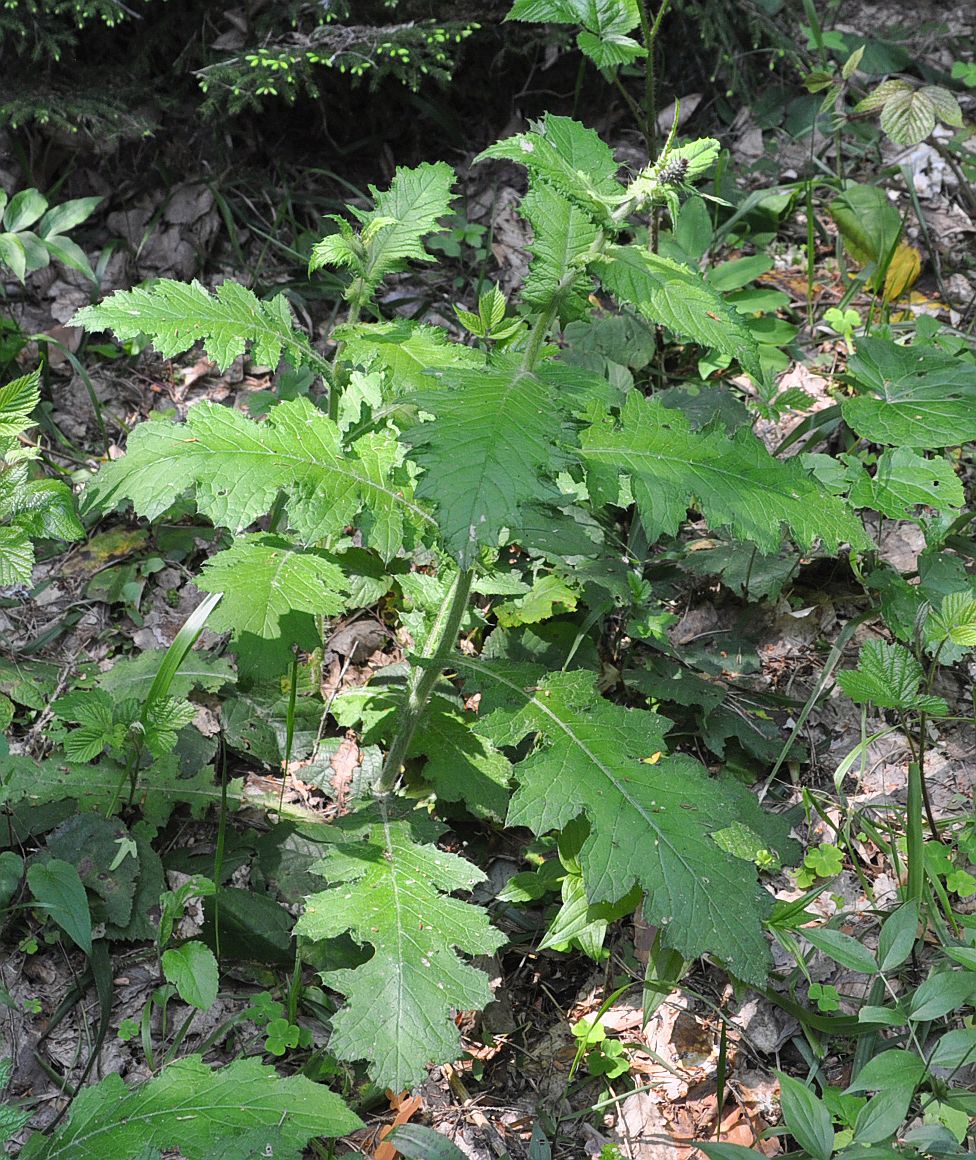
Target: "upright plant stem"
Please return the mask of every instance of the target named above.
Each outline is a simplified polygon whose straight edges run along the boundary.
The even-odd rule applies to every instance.
[[[907,894],[906,901],[918,901],[921,905],[924,885],[924,842],[922,830],[923,812],[922,771],[919,763],[914,761],[909,764],[908,773],[907,816],[906,828],[907,884]]]
[[[473,568],[458,572],[449,598],[442,607],[430,629],[420,658],[431,663],[415,666],[408,682],[407,698],[398,731],[387,754],[376,790],[383,795],[391,791],[401,770],[430,695],[446,664],[454,645],[467,606],[474,575]]]
[[[406,701],[398,730],[388,751],[376,789],[379,794],[387,794],[392,790],[401,771],[415,733],[434,687],[444,670],[455,644],[463,617],[467,608],[475,571],[469,568],[459,572],[449,596],[435,618],[420,654],[420,660],[428,662],[415,667],[408,681]],[[530,371],[535,364],[557,312],[559,298],[557,293],[537,319],[527,341],[522,361],[522,371]]]
[[[642,34],[647,54],[645,72],[644,118],[643,132],[649,157],[653,157],[657,150],[657,119],[656,96],[655,46],[663,19],[669,9],[671,0],[661,0],[660,6],[652,22],[646,0],[638,0]]]

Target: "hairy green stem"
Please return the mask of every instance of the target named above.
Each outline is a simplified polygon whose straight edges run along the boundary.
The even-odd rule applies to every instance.
[[[909,764],[908,781],[906,836],[906,854],[908,866],[906,892],[906,901],[916,900],[921,904],[923,895],[924,875],[924,842],[922,830],[923,811],[922,772],[920,765],[914,761]]]
[[[416,666],[410,676],[407,687],[407,698],[397,733],[389,749],[376,788],[378,793],[385,794],[390,792],[399,776],[415,733],[434,687],[441,675],[453,648],[467,607],[474,575],[473,568],[458,572],[449,598],[442,607],[432,624],[420,656],[431,663]]]
[[[656,154],[657,142],[656,74],[654,58],[656,42],[663,20],[670,6],[670,0],[663,0],[652,23],[646,0],[638,0],[638,8],[640,16],[642,35],[647,53],[645,73],[644,116],[643,134],[646,142],[649,158]]]

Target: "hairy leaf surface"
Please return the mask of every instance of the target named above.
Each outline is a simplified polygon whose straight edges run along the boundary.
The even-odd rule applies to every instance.
[[[255,422],[229,408],[204,402],[192,408],[184,425],[144,422],[132,432],[126,457],[105,465],[87,491],[88,502],[106,506],[127,498],[146,518],[156,518],[192,487],[199,509],[215,523],[238,531],[268,511],[281,489],[288,495],[287,509],[293,527],[309,543],[338,533],[359,518],[370,545],[389,560],[402,546],[404,518],[430,525],[432,519],[409,499],[409,485],[392,478],[399,451],[391,436],[369,434],[344,451],[338,426],[303,397],[275,407],[264,424]]]
[[[471,566],[482,545],[496,546],[502,529],[507,527],[518,539],[528,504],[558,497],[551,480],[568,461],[562,447],[571,438],[565,403],[545,377],[545,368],[534,372],[523,370],[518,356],[502,355],[486,371],[459,371],[446,374],[450,389],[416,395],[418,405],[435,418],[406,431],[403,438],[414,447],[413,458],[426,470],[417,487],[417,496],[433,500],[446,546],[465,569]]]
[[[378,368],[388,373],[393,390],[396,395],[429,388],[433,385],[430,372],[450,368],[484,366],[484,355],[480,352],[449,340],[447,333],[439,327],[417,324],[406,319],[380,323],[362,323],[337,327],[333,332],[333,339],[344,344],[342,358],[370,369]]]
[[[305,1145],[314,1137],[338,1137],[363,1126],[358,1117],[330,1090],[301,1076],[282,1077],[256,1059],[240,1059],[218,1070],[204,1064],[198,1055],[174,1061],[146,1083],[130,1089],[117,1074],[82,1090],[73,1102],[66,1122],[51,1136],[34,1133],[20,1154],[27,1160],[128,1160],[148,1154],[146,1150],[178,1150],[189,1160],[210,1160],[216,1144],[247,1137],[252,1143],[258,1129],[276,1129],[275,1157],[299,1159]]]
[[[590,427],[582,436],[583,457],[590,467],[591,495],[614,504],[621,472],[629,475],[640,518],[652,542],[663,533],[676,534],[689,506],[698,506],[712,527],[728,526],[736,537],[754,541],[766,553],[779,549],[784,524],[801,546],[809,547],[819,538],[831,551],[844,541],[861,548],[869,544],[859,520],[795,461],[773,459],[757,436],[742,428],[731,438],[715,427],[693,432],[683,414],[635,393],[629,395],[617,425],[610,421]]]
[[[369,298],[385,276],[404,269],[409,261],[433,261],[423,246],[423,238],[437,230],[439,219],[448,213],[453,199],[451,191],[455,176],[450,166],[443,162],[424,163],[412,169],[398,168],[388,191],[380,192],[373,186],[368,187],[376,203],[370,211],[353,210],[363,227],[360,239],[349,237],[345,231],[327,237],[313,248],[310,271],[328,264],[354,268],[360,283],[350,288],[349,296]]]
[[[589,311],[587,297],[592,281],[585,271],[584,260],[597,241],[601,232],[588,215],[550,186],[540,183],[530,190],[523,199],[520,211],[533,227],[533,241],[530,247],[533,259],[523,290],[523,300],[537,310],[545,309],[553,297],[557,298],[560,321],[568,322],[586,317]]]
[[[785,826],[760,810],[753,795],[737,782],[712,780],[701,765],[687,756],[672,756],[648,765],[647,758],[665,749],[664,736],[672,723],[658,714],[614,706],[598,693],[593,672],[577,671],[544,675],[525,667],[497,665],[465,658],[456,662],[483,694],[477,729],[498,746],[513,747],[535,734],[537,747],[514,768],[519,787],[510,805],[508,825],[528,825],[537,835],[561,828],[583,813],[591,828],[579,856],[590,902],[616,902],[637,883],[646,892],[645,915],[666,930],[667,941],[689,959],[709,951],[725,961],[737,976],[758,983],[766,976],[769,955],[760,925],[772,901],[757,883],[754,865],[723,850],[711,836],[737,819],[765,837],[772,847],[789,848]]]
[[[593,265],[604,285],[620,301],[633,305],[650,321],[667,327],[682,336],[738,360],[743,369],[759,381],[763,378],[758,346],[742,315],[737,311],[695,271],[680,263],[640,247],[632,246],[610,246]]]
[[[531,130],[496,143],[482,152],[476,160],[496,158],[511,160],[526,166],[533,179],[538,179],[552,186],[566,199],[577,206],[601,226],[614,227],[610,211],[623,197],[623,189],[616,176],[619,167],[609,147],[596,133],[570,118],[547,114]]]
[[[254,361],[276,367],[284,352],[296,367],[316,358],[307,338],[295,329],[290,308],[283,294],[265,302],[241,284],[231,280],[222,283],[212,295],[197,281],[186,283],[163,278],[151,287],[115,292],[98,305],[83,307],[69,323],[93,331],[112,330],[122,342],[147,333],[160,354],[166,358],[182,353],[202,340],[207,353],[223,371],[251,345]]]
[[[379,801],[367,812],[346,816],[328,828],[329,854],[312,868],[328,880],[330,888],[310,897],[295,932],[313,939],[331,938],[348,931],[358,942],[373,946],[373,958],[358,968],[328,972],[325,982],[347,996],[347,1004],[334,1019],[329,1049],[344,1059],[368,1059],[370,1075],[378,1085],[400,1091],[422,1080],[426,1065],[456,1059],[460,1049],[459,1033],[452,1017],[453,1010],[481,1009],[492,998],[486,976],[460,959],[453,947],[469,954],[491,954],[505,939],[491,927],[484,910],[449,896],[453,891],[466,891],[484,877],[476,867],[432,844],[441,828],[417,812],[398,818],[387,801]]]

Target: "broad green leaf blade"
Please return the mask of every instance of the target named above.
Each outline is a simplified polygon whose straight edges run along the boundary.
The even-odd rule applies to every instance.
[[[229,408],[204,402],[192,408],[184,425],[150,422],[139,425],[132,433],[126,457],[103,466],[85,494],[89,505],[109,506],[128,498],[139,513],[154,520],[192,487],[199,509],[216,524],[238,531],[269,510],[280,490],[287,492],[290,523],[308,543],[340,533],[368,508],[367,542],[388,559],[402,546],[404,518],[420,525],[433,523],[430,516],[410,500],[409,480],[397,480],[394,469],[398,453],[394,439],[382,434],[367,435],[345,451],[338,426],[303,397],[274,407],[264,423],[258,423]]]
[[[331,849],[314,869],[329,881],[329,889],[310,897],[295,932],[311,939],[332,938],[348,931],[358,943],[374,947],[373,957],[361,966],[324,975],[327,984],[345,995],[348,1001],[333,1021],[330,1050],[343,1059],[367,1059],[371,1077],[377,1085],[401,1091],[422,1080],[426,1064],[455,1060],[460,1052],[459,1034],[452,1016],[454,1010],[481,1009],[491,998],[487,977],[460,959],[454,947],[468,954],[491,954],[505,939],[491,927],[484,911],[449,895],[456,891],[467,891],[484,876],[477,868],[432,844],[438,835],[437,824],[414,811],[402,818],[383,799],[367,811],[339,819],[323,837]]]
[[[20,191],[12,197],[7,205],[3,215],[3,224],[6,230],[16,233],[27,229],[37,221],[46,211],[48,206],[47,200],[36,188],[29,188]]]
[[[844,419],[857,434],[870,442],[923,449],[958,446],[976,439],[976,363],[969,356],[953,356],[930,346],[901,346],[884,338],[862,338],[857,340],[856,354],[848,362],[847,372],[861,393],[841,403]]]
[[[430,699],[407,753],[408,758],[427,757],[423,778],[433,786],[439,800],[461,803],[477,816],[503,820],[508,804],[508,784],[511,773],[510,763],[483,738],[473,731],[473,717],[463,712],[453,700],[436,692]],[[343,728],[360,727],[364,744],[387,746],[393,738],[402,709],[404,692],[402,684],[392,688],[376,682],[335,699],[332,713]]]
[[[86,254],[72,239],[59,235],[53,235],[43,239],[43,244],[49,255],[69,268],[77,270],[94,282],[96,278]]]
[[[379,369],[387,373],[393,393],[397,396],[421,389],[430,389],[434,382],[430,372],[452,368],[483,367],[485,360],[481,352],[449,340],[447,333],[439,327],[419,324],[404,320],[376,323],[362,323],[337,327],[331,334],[335,341],[343,343],[342,359],[369,369]]]
[[[27,271],[27,252],[22,240],[15,233],[0,233],[0,262],[8,267],[22,284]]]
[[[527,167],[533,178],[547,183],[599,224],[608,228],[616,228],[611,215],[612,208],[622,199],[623,189],[616,176],[619,167],[608,145],[592,130],[569,118],[547,114],[531,130],[496,143],[482,152],[476,160],[499,158],[515,161]]]
[[[385,1137],[385,1141],[395,1146],[398,1153],[406,1160],[465,1160],[465,1156],[458,1147],[443,1135],[428,1127],[414,1124],[401,1124]]]
[[[359,273],[346,295],[367,301],[384,277],[404,269],[409,261],[433,261],[423,246],[423,238],[439,229],[439,220],[449,212],[453,198],[454,171],[444,161],[433,164],[424,163],[412,169],[398,168],[388,191],[380,192],[373,186],[368,187],[376,204],[369,212],[356,212],[363,226],[361,242],[344,237],[339,243],[345,250],[338,248],[335,237],[326,238],[313,248],[310,266],[311,271],[328,264],[354,267]]]
[[[891,972],[906,961],[915,943],[918,932],[918,903],[914,900],[900,906],[887,917],[882,925],[879,935],[877,956],[880,972]]]
[[[592,265],[606,288],[621,302],[633,304],[648,321],[668,327],[679,335],[737,360],[743,369],[760,382],[764,377],[759,358],[758,345],[743,316],[706,282],[702,275],[680,263],[637,246],[609,246]]]
[[[568,461],[561,446],[572,440],[564,405],[541,370],[534,373],[523,369],[518,356],[502,355],[485,371],[460,371],[449,374],[450,389],[417,395],[418,405],[435,418],[406,431],[403,438],[414,447],[412,458],[426,470],[417,487],[417,496],[437,503],[436,517],[448,548],[464,569],[470,567],[484,545],[496,547],[503,527],[517,540],[524,521],[525,506],[558,498],[552,479]]]
[[[296,611],[334,617],[344,610],[348,589],[346,578],[333,560],[315,549],[298,550],[290,541],[268,535],[239,536],[231,548],[210,558],[195,583],[203,592],[224,592],[226,598],[209,616],[210,627],[216,631],[232,631],[237,635],[247,633],[266,639],[278,636],[280,619]]]
[[[49,209],[41,218],[37,232],[44,239],[54,235],[63,235],[87,219],[104,198],[100,196],[90,196],[67,201]]]
[[[216,1000],[218,992],[219,970],[215,956],[208,946],[198,940],[191,940],[176,948],[169,949],[162,954],[161,961],[164,977],[175,986],[181,999],[190,1005],[204,1011],[209,1010]]]
[[[686,756],[670,756],[652,765],[646,760],[665,748],[664,736],[672,723],[657,714],[615,706],[599,695],[593,674],[580,671],[541,676],[533,671],[463,658],[456,662],[482,694],[477,730],[498,746],[516,747],[528,736],[538,735],[535,749],[514,768],[519,785],[509,811],[508,824],[529,826],[537,835],[562,828],[582,813],[591,827],[579,857],[590,902],[616,902],[636,884],[646,892],[645,915],[664,929],[666,941],[689,959],[709,951],[723,959],[737,976],[756,983],[765,977],[769,951],[760,925],[772,902],[757,884],[755,866],[724,851],[711,836],[737,819],[766,836],[779,824],[763,814],[752,795],[739,784],[711,779],[699,764]],[[785,851],[785,829],[766,839]]]
[[[27,870],[27,881],[36,904],[48,914],[86,955],[92,955],[92,925],[87,895],[76,867],[60,859],[53,858],[44,863],[35,863]]]
[[[210,1160],[216,1145],[246,1137],[260,1127],[278,1127],[288,1160],[298,1160],[302,1148],[314,1137],[338,1138],[363,1126],[361,1121],[334,1093],[300,1075],[283,1078],[256,1059],[240,1059],[221,1069],[211,1069],[196,1055],[173,1062],[147,1083],[129,1090],[118,1075],[82,1090],[71,1106],[67,1121],[50,1137],[36,1133],[20,1153],[24,1160],[127,1160],[144,1155],[144,1149],[179,1150],[187,1160]]]
[[[923,668],[905,646],[871,639],[862,648],[856,669],[838,674],[838,682],[846,694],[859,704],[871,703],[880,708],[891,708],[924,712],[943,717],[949,712],[944,698],[920,693],[919,689],[924,678]]]
[[[893,519],[912,519],[915,515],[914,508],[923,505],[946,513],[962,506],[965,499],[962,484],[949,462],[944,459],[927,459],[906,446],[884,452],[879,458],[874,476],[861,475],[849,495],[850,502],[856,507],[870,507]]]
[[[617,503],[619,475],[629,475],[640,518],[652,543],[663,533],[675,534],[685,518],[688,506],[697,506],[712,527],[727,526],[737,538],[754,541],[766,554],[778,551],[784,525],[800,545],[808,548],[819,538],[831,552],[844,540],[861,549],[870,546],[859,520],[794,460],[776,460],[750,431],[741,429],[731,438],[715,426],[694,432],[683,414],[633,392],[629,395],[617,424],[607,420],[584,431],[581,442],[584,459],[589,468],[591,494],[604,502]]]
[[[163,358],[183,353],[200,341],[222,371],[250,345],[255,362],[275,367],[284,352],[295,366],[316,360],[307,338],[295,330],[289,305],[282,294],[269,301],[261,301],[251,291],[233,280],[222,283],[212,295],[197,281],[187,283],[163,278],[148,288],[116,292],[99,304],[80,309],[69,323],[93,331],[112,330],[122,342],[146,333]]]
[[[539,183],[529,190],[521,203],[520,212],[529,222],[533,230],[533,241],[529,248],[533,258],[523,289],[523,301],[540,312],[555,298],[558,304],[558,316],[563,323],[585,318],[589,312],[588,294],[593,281],[585,271],[585,258],[593,249],[601,233],[588,214],[545,183]]]
[[[12,525],[0,528],[0,586],[6,586],[30,583],[34,564],[34,554],[33,547],[27,534],[22,528]]]
[[[815,1160],[829,1160],[833,1153],[834,1137],[831,1113],[810,1088],[782,1072],[777,1072],[781,1090],[781,1105],[784,1121],[790,1132],[803,1149]]]
[[[0,388],[0,439],[16,436],[31,425],[29,417],[39,401],[39,369],[9,382]]]
[[[931,134],[935,127],[937,118],[935,105],[926,88],[914,90],[903,90],[892,94],[881,109],[880,122],[882,130],[888,134],[895,143],[902,145],[916,145]]]
[[[938,645],[948,641],[963,648],[976,647],[976,597],[971,590],[949,593],[945,595],[938,610],[931,611],[925,623],[925,640]]]
[[[878,965],[875,957],[871,950],[850,936],[830,928],[804,929],[801,933],[812,945],[837,962],[851,970],[870,975],[877,974]]]
[[[883,189],[870,185],[853,185],[831,201],[829,210],[848,249],[857,262],[864,264],[870,262],[883,265],[894,251],[902,232],[901,215],[888,199]]]

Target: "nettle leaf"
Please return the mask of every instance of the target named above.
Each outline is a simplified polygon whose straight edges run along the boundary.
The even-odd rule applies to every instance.
[[[409,481],[395,477],[399,451],[393,437],[373,432],[344,449],[339,427],[304,397],[275,406],[264,423],[256,422],[229,408],[203,401],[190,410],[185,425],[156,422],[141,423],[132,433],[125,458],[104,465],[86,492],[88,505],[107,506],[128,498],[140,514],[155,520],[189,489],[193,489],[199,510],[216,524],[239,531],[269,510],[280,490],[288,496],[287,509],[292,526],[309,543],[341,533],[346,526],[359,521],[368,543],[387,560],[396,555],[403,543],[405,518],[419,525],[434,523],[429,515],[411,501]]]
[[[874,476],[870,477],[862,471],[848,497],[853,506],[872,508],[893,519],[913,519],[915,507],[923,505],[946,513],[962,506],[965,498],[962,484],[949,461],[943,459],[927,459],[908,448],[895,448],[880,455]]]
[[[954,356],[932,347],[917,345],[905,347],[883,338],[859,338],[855,355],[848,361],[847,372],[861,393],[843,400],[841,406],[844,420],[861,438],[876,443],[923,449],[957,446],[976,439],[976,363],[968,356]]]
[[[669,756],[652,765],[646,759],[666,748],[664,738],[672,723],[658,714],[615,706],[599,695],[594,674],[582,670],[544,675],[528,667],[498,665],[465,658],[456,662],[483,694],[476,729],[498,746],[516,747],[527,737],[536,736],[535,749],[514,767],[519,786],[509,809],[508,825],[530,827],[537,835],[563,828],[582,813],[591,827],[579,856],[590,903],[616,902],[637,884],[646,892],[645,911],[648,921],[662,926],[668,943],[689,959],[708,951],[725,961],[737,976],[758,984],[767,974],[769,956],[761,924],[771,905],[771,898],[758,886],[754,865],[727,852],[712,837],[738,819],[789,860],[786,826],[761,811],[753,795],[738,783],[712,780],[702,766],[687,756]]]
[[[716,426],[693,432],[685,416],[635,392],[628,397],[617,423],[607,420],[584,431],[581,439],[583,458],[588,465],[591,495],[607,503],[617,503],[620,474],[628,474],[639,514],[652,543],[663,533],[675,534],[684,521],[688,506],[697,506],[713,527],[727,526],[736,537],[754,541],[764,553],[778,551],[784,524],[802,547],[809,547],[819,538],[830,551],[844,541],[863,549],[870,545],[859,520],[794,460],[776,460],[752,432],[741,428],[731,438]]]
[[[623,189],[616,176],[619,167],[609,147],[596,132],[570,118],[546,114],[531,130],[496,143],[481,153],[475,161],[493,158],[516,161],[528,169],[532,177],[550,185],[603,227],[616,228],[610,212],[623,198]]]
[[[936,716],[948,715],[948,706],[943,698],[920,693],[924,672],[921,665],[906,647],[899,644],[891,644],[878,640],[871,640],[864,645],[860,654],[857,668],[838,674],[838,681],[845,693],[858,704],[872,703],[877,707],[923,712]]]
[[[523,198],[519,211],[529,222],[533,230],[533,241],[529,248],[533,258],[523,289],[523,302],[537,310],[544,310],[555,297],[558,302],[558,317],[563,323],[586,318],[589,313],[588,294],[593,282],[585,271],[585,260],[602,234],[589,215],[546,183],[537,183]]]
[[[332,333],[333,340],[343,343],[342,359],[357,365],[386,372],[395,396],[432,387],[431,371],[450,368],[484,366],[485,358],[481,352],[451,341],[446,331],[438,327],[401,320],[380,323],[361,323],[336,327]]]
[[[330,852],[311,869],[327,878],[329,889],[310,897],[295,932],[311,939],[333,938],[348,931],[357,942],[374,947],[372,959],[357,968],[327,972],[324,982],[347,996],[347,1005],[334,1017],[329,1049],[343,1059],[366,1059],[375,1084],[400,1092],[422,1080],[427,1064],[457,1059],[461,1042],[452,1011],[483,1008],[491,999],[487,976],[460,960],[453,947],[469,954],[490,954],[505,938],[491,927],[484,911],[449,895],[456,891],[467,891],[484,876],[477,868],[433,844],[442,828],[416,811],[400,817],[389,802],[381,799],[368,811],[338,819],[324,836]]]
[[[382,193],[372,185],[368,187],[374,199],[374,208],[366,212],[351,207],[363,227],[360,239],[353,239],[342,234],[324,239],[313,248],[309,270],[313,271],[325,265],[337,264],[353,268],[358,277],[346,295],[367,300],[385,276],[405,269],[409,261],[434,261],[423,245],[423,238],[439,229],[439,219],[448,214],[454,198],[451,191],[455,178],[454,170],[443,161],[432,164],[424,163],[412,169],[398,168],[389,189]]]
[[[362,1122],[334,1093],[300,1075],[283,1078],[255,1058],[239,1060],[216,1070],[203,1063],[198,1055],[174,1061],[148,1082],[130,1090],[117,1074],[82,1090],[72,1104],[68,1117],[52,1136],[34,1133],[20,1153],[24,1160],[126,1160],[165,1150],[178,1150],[188,1160],[210,1160],[216,1144],[234,1140],[252,1140],[257,1129],[275,1129],[278,1134],[274,1155],[285,1160],[299,1160],[303,1148],[315,1137],[337,1138],[362,1127]]]
[[[415,494],[437,503],[436,517],[447,547],[464,568],[469,568],[483,545],[496,547],[503,527],[517,540],[525,520],[524,509],[533,503],[559,498],[552,480],[568,461],[561,446],[572,439],[565,398],[559,398],[545,366],[533,372],[523,369],[519,356],[501,355],[484,371],[455,371],[444,375],[451,388],[415,396],[421,410],[434,414],[434,419],[405,431],[403,438],[414,447],[412,457],[425,471]]]
[[[121,342],[147,333],[162,357],[169,358],[186,351],[200,341],[222,371],[251,345],[254,362],[276,367],[284,352],[296,367],[316,358],[306,336],[295,330],[290,308],[283,294],[264,302],[247,288],[231,280],[222,283],[212,295],[196,279],[191,284],[163,278],[149,287],[115,292],[99,304],[80,309],[68,324],[93,331],[112,330]]]
[[[695,271],[680,263],[636,246],[609,246],[593,265],[603,284],[620,301],[634,305],[647,320],[667,327],[702,346],[711,348],[738,361],[743,369],[760,382],[764,376],[760,362],[758,345],[743,316],[737,311]]]

